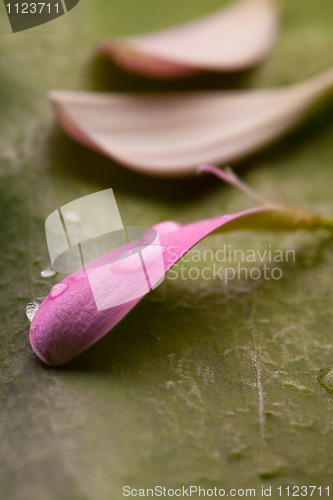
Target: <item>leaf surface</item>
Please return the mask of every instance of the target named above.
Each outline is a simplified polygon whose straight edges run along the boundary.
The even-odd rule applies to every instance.
[[[173,180],[149,179],[119,167],[70,141],[55,125],[45,95],[50,88],[81,90],[151,90],[152,84],[127,78],[99,60],[87,65],[87,56],[101,36],[142,31],[179,23],[217,8],[220,2],[204,0],[180,6],[176,0],[127,2],[81,2],[72,12],[41,30],[13,36],[3,15],[1,19],[0,92],[1,105],[0,166],[1,233],[0,370],[1,403],[0,410],[1,441],[0,500],[79,500],[104,499],[121,500],[123,484],[148,488],[160,483],[169,487],[194,484],[229,489],[300,484],[328,485],[332,463],[332,397],[316,379],[323,371],[332,368],[332,284],[333,242],[324,234],[251,234],[217,235],[199,245],[201,250],[222,250],[224,244],[240,249],[295,248],[297,261],[283,264],[282,280],[243,280],[224,283],[220,280],[167,280],[136,307],[106,338],[63,369],[46,368],[36,357],[29,344],[25,305],[34,297],[45,296],[59,277],[44,280],[39,273],[49,264],[44,231],[45,218],[56,208],[80,197],[112,186],[125,224],[151,225],[160,220],[176,220],[182,223],[245,209],[243,196],[213,179]],[[332,187],[332,106],[328,104],[316,120],[244,166],[242,177],[253,187],[270,198],[280,190],[291,202],[328,216],[333,214]],[[281,38],[270,62],[246,79],[248,87],[281,86],[317,73],[332,65],[332,2],[323,0],[314,3],[297,0],[285,4]],[[213,266],[213,263],[182,262],[185,268]],[[220,87],[221,79],[204,80],[205,86]],[[193,89],[204,85],[202,80],[194,80]],[[241,78],[232,84],[246,85]]]

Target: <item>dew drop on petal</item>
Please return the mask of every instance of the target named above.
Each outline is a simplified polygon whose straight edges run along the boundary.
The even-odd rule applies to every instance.
[[[47,267],[41,271],[41,276],[44,278],[50,278],[56,275],[56,271],[50,266]]]
[[[35,314],[40,305],[43,301],[45,297],[39,297],[31,300],[26,307],[26,315],[30,322],[32,321]]]
[[[66,283],[62,282],[53,286],[49,294],[49,297],[53,299],[59,296],[63,293],[68,289],[68,285]]]
[[[154,227],[157,231],[159,235],[165,235],[172,232],[179,230],[182,226],[178,223],[174,221],[163,221],[165,222],[158,223],[154,225]]]

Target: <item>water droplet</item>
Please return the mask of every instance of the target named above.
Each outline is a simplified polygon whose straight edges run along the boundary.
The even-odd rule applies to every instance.
[[[31,300],[26,307],[26,315],[28,318],[31,323],[32,321],[34,316],[41,303],[42,303],[45,297],[39,297]]]
[[[44,278],[48,278],[52,277],[56,275],[56,271],[50,266],[47,266],[46,268],[41,271],[41,276]]]
[[[78,223],[81,221],[80,214],[73,210],[67,210],[64,215],[67,222]]]
[[[50,298],[54,299],[55,298],[59,296],[67,290],[68,286],[66,283],[62,282],[53,286],[49,294]]]
[[[328,369],[326,368],[327,369],[320,370],[319,374],[317,378],[317,379],[319,383],[328,393],[333,394],[333,369],[329,368]]]
[[[154,226],[157,231],[159,235],[165,235],[172,232],[179,230],[182,226],[178,223],[174,221],[163,221],[165,222],[158,223],[154,225]]]

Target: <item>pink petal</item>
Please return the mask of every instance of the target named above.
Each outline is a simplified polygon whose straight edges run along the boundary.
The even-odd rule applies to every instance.
[[[168,78],[184,76],[191,73],[202,70],[227,71],[236,71],[254,66],[267,57],[274,45],[277,37],[279,10],[276,0],[240,0],[232,5],[204,18],[173,28],[158,32],[116,39],[105,40],[100,44],[99,49],[108,55],[120,65],[133,72],[154,76]]]
[[[94,298],[87,275],[83,273],[74,273],[67,277],[60,283],[54,286],[33,317],[30,329],[30,340],[32,347],[38,356],[46,363],[52,365],[61,365],[67,362],[96,342],[120,322],[141,299],[141,297],[108,309],[98,310]],[[292,230],[304,227],[310,229],[321,227],[322,223],[321,219],[298,209],[273,205],[267,205],[262,207],[252,209],[233,214],[183,225],[170,221],[157,224],[153,226],[157,232],[163,250],[164,271],[167,272],[179,260],[197,243],[208,235],[216,231],[247,229],[267,230]],[[110,294],[116,296],[124,290],[123,273],[116,274],[112,282],[107,274],[102,273],[100,279],[105,279],[101,285]],[[97,259],[97,265],[110,264],[110,255],[106,254]],[[153,286],[165,274],[156,265]]]
[[[198,92],[150,95],[53,91],[49,95],[59,122],[66,132],[79,142],[134,169],[150,175],[161,176],[175,176],[194,175],[197,165],[204,163],[228,164],[248,155],[279,137],[300,121],[317,101],[328,93],[333,85],[333,69],[311,79],[282,88],[257,90],[216,92]]]

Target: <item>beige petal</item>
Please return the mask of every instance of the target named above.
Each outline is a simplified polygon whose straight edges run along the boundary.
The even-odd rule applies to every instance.
[[[236,91],[218,91],[166,94],[131,94],[54,91],[49,95],[60,123],[66,132],[79,142],[132,168],[150,175],[163,176],[174,176],[193,175],[197,166],[202,163],[227,164],[246,156],[275,139],[297,123],[333,86],[333,68],[315,78],[293,85],[276,89]]]
[[[201,70],[228,71],[237,71],[249,68],[257,64],[267,57],[274,45],[277,37],[279,12],[278,4],[279,0],[240,0],[232,5],[204,18],[184,25],[158,32],[136,36],[105,40],[99,46],[99,50],[107,54],[120,65],[131,71],[148,75],[169,78],[181,76]]]

